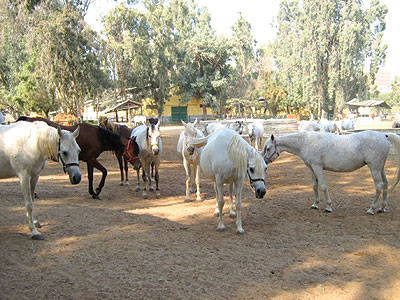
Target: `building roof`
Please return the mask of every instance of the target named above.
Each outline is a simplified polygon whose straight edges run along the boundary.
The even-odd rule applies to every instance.
[[[392,108],[384,101],[382,100],[366,100],[362,101],[358,99],[355,98],[350,101],[346,103],[346,104],[350,106],[369,107],[380,107],[390,109]]]
[[[131,109],[134,109],[142,107],[143,104],[142,103],[131,100],[125,100],[125,101],[115,104],[108,108],[103,111],[102,113],[109,113],[115,111],[119,111]]]

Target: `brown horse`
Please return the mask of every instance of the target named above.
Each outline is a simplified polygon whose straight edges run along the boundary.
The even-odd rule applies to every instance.
[[[141,166],[140,161],[137,156],[136,157],[132,157],[128,159],[124,158],[122,163],[122,157],[121,159],[117,157],[119,162],[120,172],[121,176],[121,180],[120,185],[129,185],[128,176],[128,162],[132,164],[135,169],[138,173]],[[107,129],[124,137],[128,139],[130,139],[132,128],[128,127],[128,126],[115,123],[110,121],[106,118],[102,119],[100,119],[99,126]],[[125,171],[125,182],[124,179],[124,169]]]
[[[74,126],[63,126],[44,118],[21,117],[16,121],[27,121],[31,122],[38,121],[43,121],[53,127],[60,127],[63,129],[70,131],[74,131],[78,125],[80,125],[80,134],[76,140],[81,149],[79,156],[79,159],[87,163],[89,187],[89,192],[94,199],[98,199],[105,182],[107,174],[107,170],[101,163],[97,161],[98,156],[104,151],[114,151],[119,161],[124,156],[127,160],[132,159],[137,159],[139,150],[137,143],[134,139],[130,139],[101,127],[92,125],[85,123],[81,123]],[[93,168],[95,168],[102,172],[102,176],[99,185],[94,192],[93,188]]]

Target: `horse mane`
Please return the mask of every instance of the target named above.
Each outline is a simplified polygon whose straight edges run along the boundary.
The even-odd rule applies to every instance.
[[[103,146],[108,147],[106,146],[110,146],[113,150],[120,150],[123,148],[123,144],[121,143],[121,139],[120,135],[102,127],[98,126],[98,135],[99,139]]]
[[[236,135],[233,135],[228,144],[228,151],[233,162],[236,167],[236,174],[239,176],[245,173],[247,168],[248,155],[247,148],[247,144],[240,136],[235,134]]]
[[[31,124],[33,124],[32,129],[36,128],[37,138],[37,145],[40,150],[46,157],[58,162],[58,142],[59,138],[58,133],[56,129],[48,125],[42,121],[36,121]],[[32,136],[32,131],[31,134]]]

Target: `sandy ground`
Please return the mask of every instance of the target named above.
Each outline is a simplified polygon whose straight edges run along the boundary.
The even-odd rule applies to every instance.
[[[325,173],[333,201],[334,213],[323,213],[324,200],[319,211],[310,209],[313,199],[310,174],[300,159],[290,154],[284,154],[269,167],[267,179],[267,196],[258,201],[247,184],[243,192],[243,226],[247,233],[244,237],[237,235],[235,222],[225,215],[227,231],[216,232],[217,220],[213,215],[215,204],[212,182],[202,180],[201,186],[203,203],[184,203],[184,170],[176,146],[179,130],[175,127],[163,128],[164,150],[160,176],[162,198],[142,199],[140,193],[135,192],[135,173],[130,172],[131,186],[119,186],[119,173],[116,160],[111,153],[104,153],[99,157],[109,172],[100,200],[92,200],[88,193],[86,166],[81,164],[83,179],[77,187],[70,184],[60,165],[50,162],[43,172],[38,185],[35,212],[43,226],[44,241],[31,241],[18,180],[0,180],[0,299],[271,299],[276,300],[313,299],[358,299],[400,299],[400,200],[397,191],[390,197],[388,213],[371,216],[366,213],[374,194],[373,182],[367,167],[351,173]],[[391,180],[395,170],[394,157],[389,157],[387,172]],[[96,184],[101,176],[96,173]]]

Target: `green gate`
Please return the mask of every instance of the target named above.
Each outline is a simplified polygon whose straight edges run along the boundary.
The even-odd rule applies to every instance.
[[[171,110],[171,119],[172,123],[179,123],[182,121],[180,120],[187,121],[187,107],[172,107]]]

